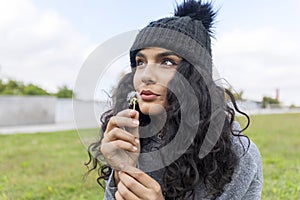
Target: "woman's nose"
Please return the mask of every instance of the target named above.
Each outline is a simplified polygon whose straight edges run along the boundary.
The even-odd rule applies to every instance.
[[[141,78],[143,83],[147,85],[149,84],[153,84],[156,83],[155,65],[156,64],[148,64],[145,68],[144,70]]]

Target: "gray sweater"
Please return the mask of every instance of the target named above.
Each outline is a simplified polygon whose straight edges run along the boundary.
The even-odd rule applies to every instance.
[[[216,199],[221,200],[254,200],[261,199],[261,195],[263,183],[262,164],[261,156],[259,151],[256,145],[250,140],[250,146],[248,150],[244,156],[242,156],[244,152],[242,145],[237,137],[233,137],[233,148],[240,157],[239,163],[234,172],[231,182],[226,185],[224,192],[221,196]],[[104,198],[106,200],[113,200],[115,199],[114,195],[117,190],[112,173],[108,180],[106,184],[106,188]],[[195,190],[195,199],[205,199],[206,192],[205,188],[204,183],[199,183]],[[151,176],[161,184],[162,170],[160,170],[153,173],[147,173]],[[246,149],[249,141],[244,137],[240,137],[241,141],[244,145]]]

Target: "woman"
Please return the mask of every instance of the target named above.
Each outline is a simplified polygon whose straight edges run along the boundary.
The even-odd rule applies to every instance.
[[[92,170],[99,166],[99,184],[104,179],[106,183],[105,199],[250,199],[260,199],[262,187],[262,171],[261,156],[255,144],[242,134],[238,124],[234,122],[235,111],[225,103],[225,93],[229,96],[236,110],[247,117],[249,126],[249,117],[237,109],[233,95],[228,91],[216,85],[212,79],[212,68],[211,47],[212,27],[215,14],[210,4],[192,0],[187,0],[177,7],[174,17],[165,18],[152,22],[139,32],[130,51],[130,57],[132,72],[124,76],[114,93],[112,109],[102,115],[102,135],[99,141],[91,145],[89,149],[90,160],[87,165],[92,162],[93,166]],[[128,109],[127,96],[132,91],[136,92],[137,104]],[[105,158],[106,164],[100,162],[101,156]]]

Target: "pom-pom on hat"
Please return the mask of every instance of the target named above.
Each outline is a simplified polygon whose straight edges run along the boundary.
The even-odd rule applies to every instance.
[[[136,66],[135,57],[138,50],[150,47],[159,47],[171,50],[181,56],[193,65],[198,66],[205,70],[210,75],[212,75],[212,65],[211,42],[213,21],[215,17],[216,13],[214,12],[210,3],[204,3],[200,0],[199,1],[191,0],[185,0],[181,5],[177,5],[174,16],[160,19],[151,23],[140,31],[135,40],[130,50],[130,59],[132,68]]]

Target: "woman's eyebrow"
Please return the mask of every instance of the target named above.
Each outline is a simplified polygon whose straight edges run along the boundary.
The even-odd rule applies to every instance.
[[[175,56],[179,58],[181,58],[181,56],[180,56],[174,52],[170,51],[168,51],[160,53],[155,56],[157,59],[168,56]],[[139,57],[146,58],[146,55],[142,53],[139,51],[138,53],[137,51],[136,57]]]
[[[137,51],[136,57],[140,57],[145,58],[146,56],[142,53],[139,51],[138,53]]]

